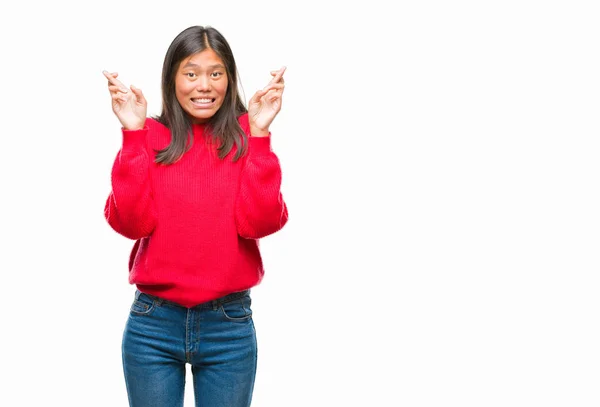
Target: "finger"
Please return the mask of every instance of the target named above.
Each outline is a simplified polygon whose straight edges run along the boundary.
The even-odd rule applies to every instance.
[[[275,76],[274,77],[270,82],[271,83],[277,83],[281,81],[283,81],[283,75],[286,70],[286,68],[284,65],[280,70],[276,71],[271,71],[271,74]]]
[[[276,82],[274,81],[277,79],[273,78],[269,83],[269,84],[274,83],[279,83],[283,84],[285,81],[283,77],[279,77],[281,78]],[[271,72],[271,75],[276,76],[277,74],[277,72],[273,72],[272,74]]]
[[[252,97],[249,102],[249,104],[260,103],[260,99],[271,89],[268,86],[264,88],[255,92],[255,93]]]
[[[270,71],[271,75],[274,76],[278,74],[279,73],[281,73],[282,69],[285,73],[285,67],[283,67],[279,70]]]
[[[108,88],[111,93],[115,93],[119,92],[124,93],[126,92],[123,92],[123,88],[119,87],[121,86],[110,85]]]
[[[123,86],[118,86],[114,85],[110,82],[108,82],[109,87],[109,91],[116,91],[124,93],[128,93],[129,92],[127,88]]]
[[[274,89],[270,89],[265,96],[265,99],[271,101],[273,101],[277,99],[281,99],[283,91],[282,90]]]
[[[281,83],[273,83],[268,85],[262,89],[267,91],[267,92],[272,89],[279,89],[283,90],[285,86],[285,84]]]
[[[266,102],[271,103],[277,100],[281,100],[282,98],[283,89],[279,89],[271,88],[264,93],[259,96],[257,102],[258,103]]]
[[[274,77],[271,82],[273,83],[277,83],[281,81],[283,81],[283,74],[285,73],[286,69],[285,65],[284,67],[277,71],[274,71]]]
[[[127,96],[126,96],[122,93],[117,93],[111,95],[112,100],[118,102],[127,102]]]
[[[262,89],[257,91],[252,97],[249,102],[251,104],[256,103],[260,103],[260,99],[264,96],[271,91],[277,91],[282,93],[285,85],[279,83],[277,84],[270,84],[266,86],[266,87]],[[266,98],[270,99],[270,95]]]
[[[250,103],[257,103],[264,94],[266,94],[266,92],[263,88],[263,90],[259,90],[255,92],[255,93],[251,98],[249,102]]]
[[[118,73],[114,73],[115,75],[112,74],[106,71],[103,71],[104,76],[108,79],[109,83],[120,88],[122,92],[127,93],[128,89],[125,87],[123,83],[116,79],[117,74]]]

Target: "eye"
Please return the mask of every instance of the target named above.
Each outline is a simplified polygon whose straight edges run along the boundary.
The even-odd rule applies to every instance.
[[[192,72],[188,72],[190,73],[185,73],[185,74],[187,77],[192,79],[196,77],[196,74]]]
[[[211,75],[212,78],[217,78],[223,75],[223,73],[218,71],[214,71],[216,72],[212,72]]]

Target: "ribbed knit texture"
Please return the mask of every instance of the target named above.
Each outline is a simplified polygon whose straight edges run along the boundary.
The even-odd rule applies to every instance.
[[[110,226],[121,235],[136,241],[131,252],[129,263],[129,282],[136,285],[139,290],[190,307],[235,292],[250,288],[260,283],[264,273],[258,240],[281,229],[288,220],[287,208],[280,191],[281,171],[278,158],[271,150],[271,137],[248,137],[248,153],[236,162],[232,160],[236,150],[235,146],[223,161],[218,158],[215,144],[211,144],[203,125],[193,125],[194,141],[192,148],[176,163],[168,166],[154,163],[155,150],[163,149],[169,144],[171,136],[167,128],[153,119],[147,118],[145,129],[134,131],[123,130],[123,144],[114,162],[111,179],[113,188],[105,204],[105,216]],[[238,119],[246,134],[250,134],[247,113]]]

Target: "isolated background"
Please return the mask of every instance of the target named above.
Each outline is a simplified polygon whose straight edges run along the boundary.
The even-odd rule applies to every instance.
[[[593,1],[459,1],[383,2],[174,1],[170,2],[30,2],[1,6],[0,27],[3,112],[0,215],[2,295],[0,364],[3,376],[0,406],[127,406],[121,366],[120,339],[135,289],[127,283],[127,258],[133,243],[113,232],[103,219],[103,206],[110,189],[110,169],[121,142],[118,122],[112,113],[102,70],[119,71],[121,81],[142,88],[149,103],[149,114],[159,113],[161,63],[172,38],[189,25],[213,25],[228,38],[235,54],[247,100],[270,80],[269,71],[287,65],[284,107],[273,125],[273,146],[282,163],[284,193],[291,219],[283,231],[261,241],[267,276],[253,291],[254,317],[259,343],[259,365],[253,406],[438,406],[579,406],[599,406],[600,354],[598,249],[600,245],[599,143],[599,14]],[[190,375],[185,404],[192,406]]]

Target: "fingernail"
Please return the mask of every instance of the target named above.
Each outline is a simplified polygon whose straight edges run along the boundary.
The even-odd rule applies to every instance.
[[[128,89],[124,88],[119,89],[122,91],[120,92],[127,93],[128,91]]]

